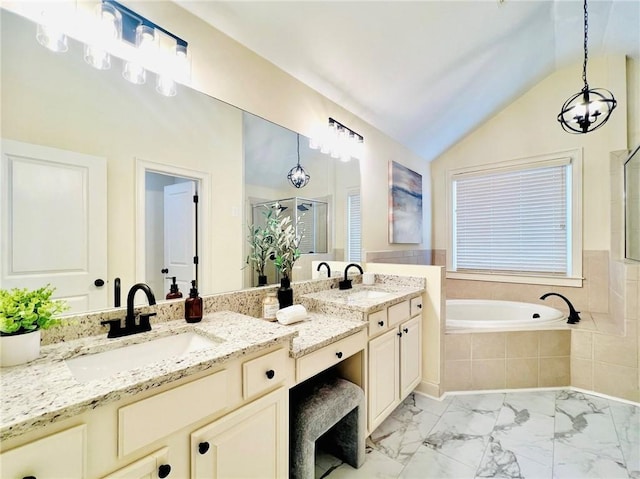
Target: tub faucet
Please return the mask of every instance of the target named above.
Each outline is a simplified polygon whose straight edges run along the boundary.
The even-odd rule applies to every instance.
[[[322,266],[325,266],[327,270],[327,277],[331,278],[331,270],[329,264],[325,262],[320,262],[317,267],[317,271],[319,272]]]
[[[360,265],[359,265],[355,263],[351,263],[346,266],[346,267],[344,271],[344,280],[339,282],[339,289],[342,290],[351,289],[352,287],[352,280],[348,279],[348,271],[351,267],[355,267],[359,270],[360,274],[363,274],[363,270]]]
[[[151,306],[156,304],[155,297],[150,287],[144,283],[137,283],[130,288],[127,297],[127,314],[125,318],[125,324],[123,328],[120,319],[102,321],[101,324],[111,326],[107,338],[113,338],[120,337],[151,330],[150,317],[156,315],[155,313],[140,314],[139,324],[136,321],[134,310],[134,299],[135,295],[138,290],[143,290],[146,295],[149,305]]]
[[[558,293],[553,292],[549,292],[541,296],[540,299],[543,300],[550,296],[558,296],[566,302],[569,309],[569,314],[567,324],[574,324],[580,321],[579,312],[575,310],[575,309],[571,302],[564,296]]]

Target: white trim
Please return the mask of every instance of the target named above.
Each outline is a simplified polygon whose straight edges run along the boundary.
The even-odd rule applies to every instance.
[[[136,282],[146,282],[145,265],[146,250],[145,241],[145,213],[146,209],[145,198],[145,172],[151,172],[191,179],[196,182],[199,199],[198,205],[199,215],[198,219],[199,225],[198,239],[199,253],[199,290],[205,293],[212,290],[212,284],[210,284],[211,272],[207,270],[207,266],[212,267],[211,260],[212,256],[211,245],[211,238],[212,234],[210,221],[211,199],[211,179],[209,173],[144,160],[139,158],[135,158],[135,178],[136,190],[135,217],[136,221],[135,232],[135,272]]]
[[[495,389],[479,390],[449,391],[445,392],[439,397],[431,396],[423,392],[417,390],[411,391],[415,394],[418,394],[433,400],[443,402],[448,396],[459,396],[483,394],[499,394],[535,392],[548,391],[556,391],[567,390],[587,394],[605,399],[628,404],[635,406],[640,406],[640,403],[590,390],[579,388],[572,386],[560,386],[558,387],[542,387],[511,389]]]

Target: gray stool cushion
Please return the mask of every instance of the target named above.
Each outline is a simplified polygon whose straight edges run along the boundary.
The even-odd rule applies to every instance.
[[[364,463],[365,454],[366,414],[364,392],[360,387],[344,379],[333,377],[325,377],[318,381],[303,385],[291,392],[290,446],[290,467],[291,477],[295,479],[313,479],[315,471],[315,441],[334,426],[331,440],[336,449],[336,454],[343,460],[354,468],[358,468]]]

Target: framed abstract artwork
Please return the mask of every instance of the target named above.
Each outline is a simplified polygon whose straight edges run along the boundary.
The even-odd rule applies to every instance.
[[[422,176],[418,173],[409,169],[398,163],[390,160],[389,165],[389,243],[422,243]]]

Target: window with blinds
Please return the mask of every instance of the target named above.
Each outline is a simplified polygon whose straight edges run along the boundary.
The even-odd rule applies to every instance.
[[[359,191],[353,191],[348,193],[347,202],[347,257],[347,261],[353,262],[357,262],[361,261],[361,204]]]
[[[571,164],[569,158],[521,168],[465,173],[452,176],[452,211],[453,215],[452,242],[452,268],[458,272],[478,272],[496,274],[528,274],[568,276],[572,274],[571,227],[572,223]]]

